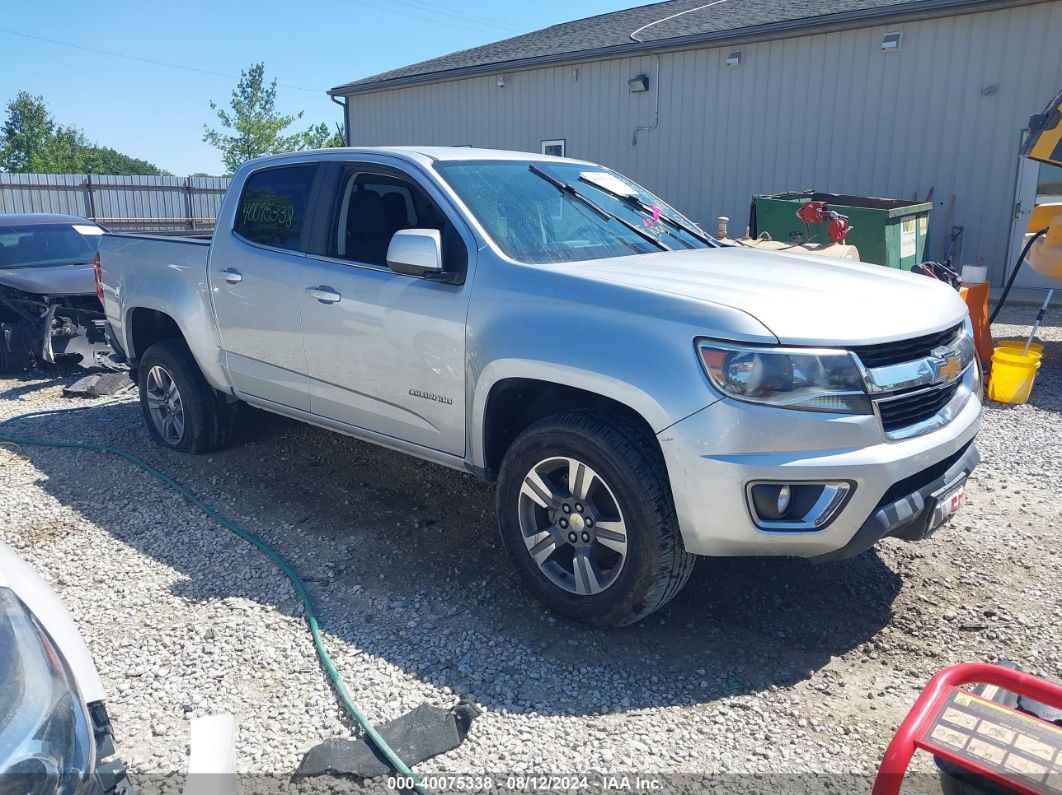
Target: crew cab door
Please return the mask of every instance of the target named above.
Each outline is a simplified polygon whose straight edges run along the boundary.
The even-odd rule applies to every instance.
[[[318,214],[325,224],[301,270],[301,313],[312,412],[326,419],[454,455],[465,454],[465,321],[470,292],[469,261],[475,250],[471,233],[438,190],[382,157],[379,161],[331,162],[331,212]],[[402,228],[432,228],[442,231],[445,269],[458,273],[461,283],[451,284],[394,273],[386,264],[387,249],[393,233]]]
[[[309,395],[300,319],[300,272],[305,260],[306,242],[309,236],[312,198],[320,168],[316,163],[296,163],[264,168],[247,176],[232,219],[220,219],[212,246],[209,267],[210,289],[229,376],[238,394],[309,412]]]

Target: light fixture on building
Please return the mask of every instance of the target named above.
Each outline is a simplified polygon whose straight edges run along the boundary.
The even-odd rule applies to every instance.
[[[639,93],[649,91],[649,78],[646,74],[641,74],[628,80],[628,84],[629,90],[633,93]]]
[[[725,63],[728,67],[735,68],[740,67],[743,62],[743,54],[741,50],[735,50],[730,52],[725,61]]]
[[[886,33],[881,42],[881,48],[883,52],[895,52],[900,50],[902,42],[903,32],[889,32],[891,33]]]
[[[506,87],[506,81],[504,76],[498,76],[496,83],[497,87],[502,88]]]

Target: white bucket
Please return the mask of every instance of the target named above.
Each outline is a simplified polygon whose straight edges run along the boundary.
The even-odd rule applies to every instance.
[[[988,266],[967,265],[963,265],[961,271],[961,281],[965,284],[983,284],[987,279]]]

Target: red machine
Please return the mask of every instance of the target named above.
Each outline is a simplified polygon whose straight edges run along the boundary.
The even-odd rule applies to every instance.
[[[851,228],[848,218],[828,209],[827,201],[808,201],[795,214],[807,225],[827,223],[827,234],[832,243],[840,243],[844,241]]]
[[[985,783],[987,791],[998,792],[999,788],[1024,795],[1052,795],[1062,792],[1062,727],[1005,704],[993,694],[1003,691],[1040,702],[1039,707],[1062,709],[1062,687],[1016,670],[980,663],[954,665],[937,673],[927,685],[890,743],[881,764],[872,795],[898,795],[906,771],[915,751],[921,749],[935,754],[942,768],[948,766],[974,775]],[[980,693],[962,688],[971,684],[987,685]]]

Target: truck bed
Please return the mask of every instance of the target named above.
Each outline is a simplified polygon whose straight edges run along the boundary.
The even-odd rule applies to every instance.
[[[123,296],[122,305],[159,312],[189,325],[184,331],[186,339],[194,339],[204,345],[200,350],[210,350],[216,346],[207,275],[211,238],[164,235],[145,233],[106,233],[99,242],[100,269],[106,318],[125,354],[135,356],[141,353],[132,349],[131,328],[126,327],[132,319],[123,312],[115,296]]]

